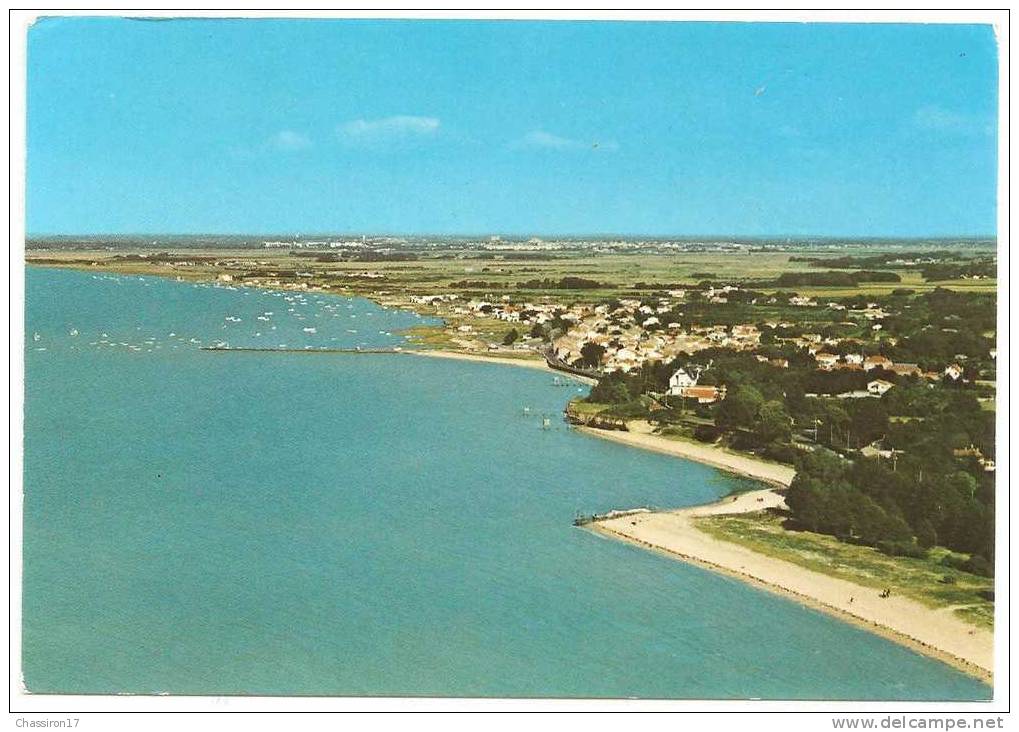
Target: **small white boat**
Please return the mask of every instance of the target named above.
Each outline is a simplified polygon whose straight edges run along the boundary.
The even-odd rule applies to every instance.
[[[41,339],[41,335],[37,332],[36,331],[33,335],[33,341],[38,343]]]

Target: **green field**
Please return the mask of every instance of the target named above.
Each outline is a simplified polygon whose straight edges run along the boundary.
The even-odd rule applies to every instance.
[[[783,528],[783,517],[769,513],[704,517],[696,519],[697,526],[714,537],[746,546],[755,551],[829,575],[878,590],[889,588],[896,594],[907,596],[933,608],[950,610],[968,622],[987,628],[993,627],[994,601],[981,593],[993,592],[994,580],[951,568],[940,563],[948,550],[933,548],[927,558],[891,557],[869,547],[841,542],[830,536],[803,531],[794,531]]]
[[[917,272],[908,268],[893,270],[902,277],[902,283],[864,283],[857,287],[823,287],[777,288],[758,285],[785,272],[823,272],[805,262],[789,261],[792,256],[832,254],[807,250],[750,252],[681,252],[674,254],[558,254],[549,259],[525,260],[482,258],[470,254],[432,253],[411,261],[349,262],[316,262],[313,257],[295,255],[286,251],[249,249],[241,250],[191,250],[179,253],[181,257],[213,257],[215,261],[199,262],[191,266],[176,266],[167,262],[115,259],[110,251],[82,252],[30,251],[26,261],[62,266],[100,269],[141,274],[156,274],[204,280],[225,272],[239,275],[287,270],[311,273],[308,282],[355,294],[398,297],[416,294],[460,293],[465,296],[508,296],[515,301],[593,302],[676,285],[691,285],[703,280],[738,282],[765,292],[792,292],[815,297],[839,298],[860,294],[882,295],[903,287],[921,292],[940,287],[977,292],[995,291],[996,279],[925,282]],[[518,284],[530,280],[558,280],[565,276],[580,277],[604,283],[605,287],[587,290],[521,289]],[[872,254],[881,248],[856,247],[853,254]],[[372,278],[358,277],[366,270],[381,276]],[[452,286],[468,280],[470,286]],[[139,254],[127,250],[118,254]],[[641,282],[647,287],[634,288]]]

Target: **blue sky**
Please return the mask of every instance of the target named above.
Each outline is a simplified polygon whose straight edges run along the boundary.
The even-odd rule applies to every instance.
[[[989,26],[532,22],[180,20],[77,19],[40,20],[28,33],[28,229],[29,233],[298,233],[331,232],[574,234],[919,236],[994,233],[996,184],[997,49]]]

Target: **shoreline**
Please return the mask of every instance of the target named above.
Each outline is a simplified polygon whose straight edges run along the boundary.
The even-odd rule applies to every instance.
[[[582,383],[593,385],[595,380],[556,370],[550,367],[544,359],[516,358],[503,357],[439,349],[432,350],[408,348],[400,352],[405,354],[454,360],[469,361],[479,363],[490,363],[528,368],[545,372]]]
[[[752,512],[785,505],[777,489],[787,488],[796,472],[793,468],[713,446],[652,435],[649,424],[630,424],[635,431],[612,431],[580,426],[574,427],[583,434],[695,462],[767,484],[773,487],[740,494],[733,498],[676,510],[616,515],[611,518],[598,518],[583,526],[595,534],[626,543],[733,578],[818,611],[934,659],[993,686],[993,632],[968,624],[945,612],[904,597],[879,598],[875,589],[834,578],[711,536],[694,526],[694,517]],[[522,366],[557,373],[541,361],[503,358],[446,351],[409,351],[404,352],[434,357]],[[643,528],[663,519],[675,533],[694,541],[666,541]],[[849,609],[846,598],[854,598]]]
[[[795,474],[792,467],[766,461],[751,455],[732,452],[716,446],[681,440],[673,440],[653,434],[646,423],[630,422],[629,426],[638,428],[632,431],[603,430],[584,426],[576,426],[577,430],[584,434],[638,448],[685,459],[781,488],[788,488]]]
[[[900,596],[881,598],[877,590],[823,574],[780,559],[756,552],[739,544],[715,538],[697,528],[693,519],[704,516],[751,513],[783,505],[783,498],[773,489],[762,489],[713,503],[675,510],[625,515],[597,519],[583,526],[604,537],[614,539],[722,574],[820,611],[947,664],[988,684],[993,684],[993,632],[968,624],[942,609],[932,609],[914,600]]]

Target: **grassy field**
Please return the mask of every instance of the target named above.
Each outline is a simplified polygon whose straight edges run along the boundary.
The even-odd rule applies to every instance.
[[[889,588],[895,593],[907,596],[933,608],[948,610],[977,625],[989,628],[993,626],[993,600],[986,599],[981,593],[993,592],[993,580],[944,566],[939,562],[948,550],[934,549],[927,558],[890,557],[872,548],[840,542],[833,537],[809,532],[788,530],[782,527],[783,519],[775,514],[762,513],[696,518],[697,526],[714,537],[746,546],[756,551],[832,576],[879,590]]]
[[[447,325],[421,325],[400,332],[400,335],[407,335],[414,346],[427,348],[447,350],[462,350],[466,349],[474,351],[486,349],[488,343],[501,343],[508,332],[514,329],[513,324],[493,319],[475,318],[464,316],[444,316]],[[526,336],[528,328],[518,325],[514,326],[521,338]],[[459,332],[458,327],[466,325],[472,327],[469,333]]]
[[[652,289],[673,285],[690,285],[706,279],[745,282],[747,286],[769,292],[793,291],[814,297],[844,297],[859,294],[887,294],[898,287],[924,291],[940,287],[977,292],[995,291],[996,280],[957,280],[926,283],[915,270],[895,270],[902,278],[902,283],[865,283],[853,288],[817,287],[786,288],[758,287],[755,282],[772,279],[784,272],[820,271],[807,263],[790,261],[790,257],[817,254],[804,249],[793,252],[682,252],[674,254],[613,254],[591,255],[563,254],[547,260],[504,260],[447,254],[426,256],[412,261],[351,262],[317,262],[311,257],[296,257],[287,251],[248,249],[244,250],[190,250],[180,253],[180,258],[211,257],[216,262],[198,262],[192,266],[177,266],[169,262],[115,260],[109,251],[83,252],[29,251],[27,261],[84,268],[111,269],[125,273],[169,275],[190,279],[208,279],[224,272],[245,273],[255,271],[296,270],[312,274],[312,283],[327,284],[338,291],[372,295],[399,295],[459,292],[465,295],[510,296],[513,300],[552,301],[563,303],[588,302],[637,293],[633,286],[642,282]],[[597,281],[607,286],[590,290],[520,289],[518,284],[530,280],[558,280],[566,276],[581,277]],[[365,270],[380,275],[372,278],[359,277]],[[859,247],[853,254],[865,255],[873,252]],[[452,286],[467,281],[469,286]]]
[[[570,407],[578,416],[590,416],[598,414],[609,409],[611,405],[591,402],[586,401],[582,399],[575,399],[570,402]]]

